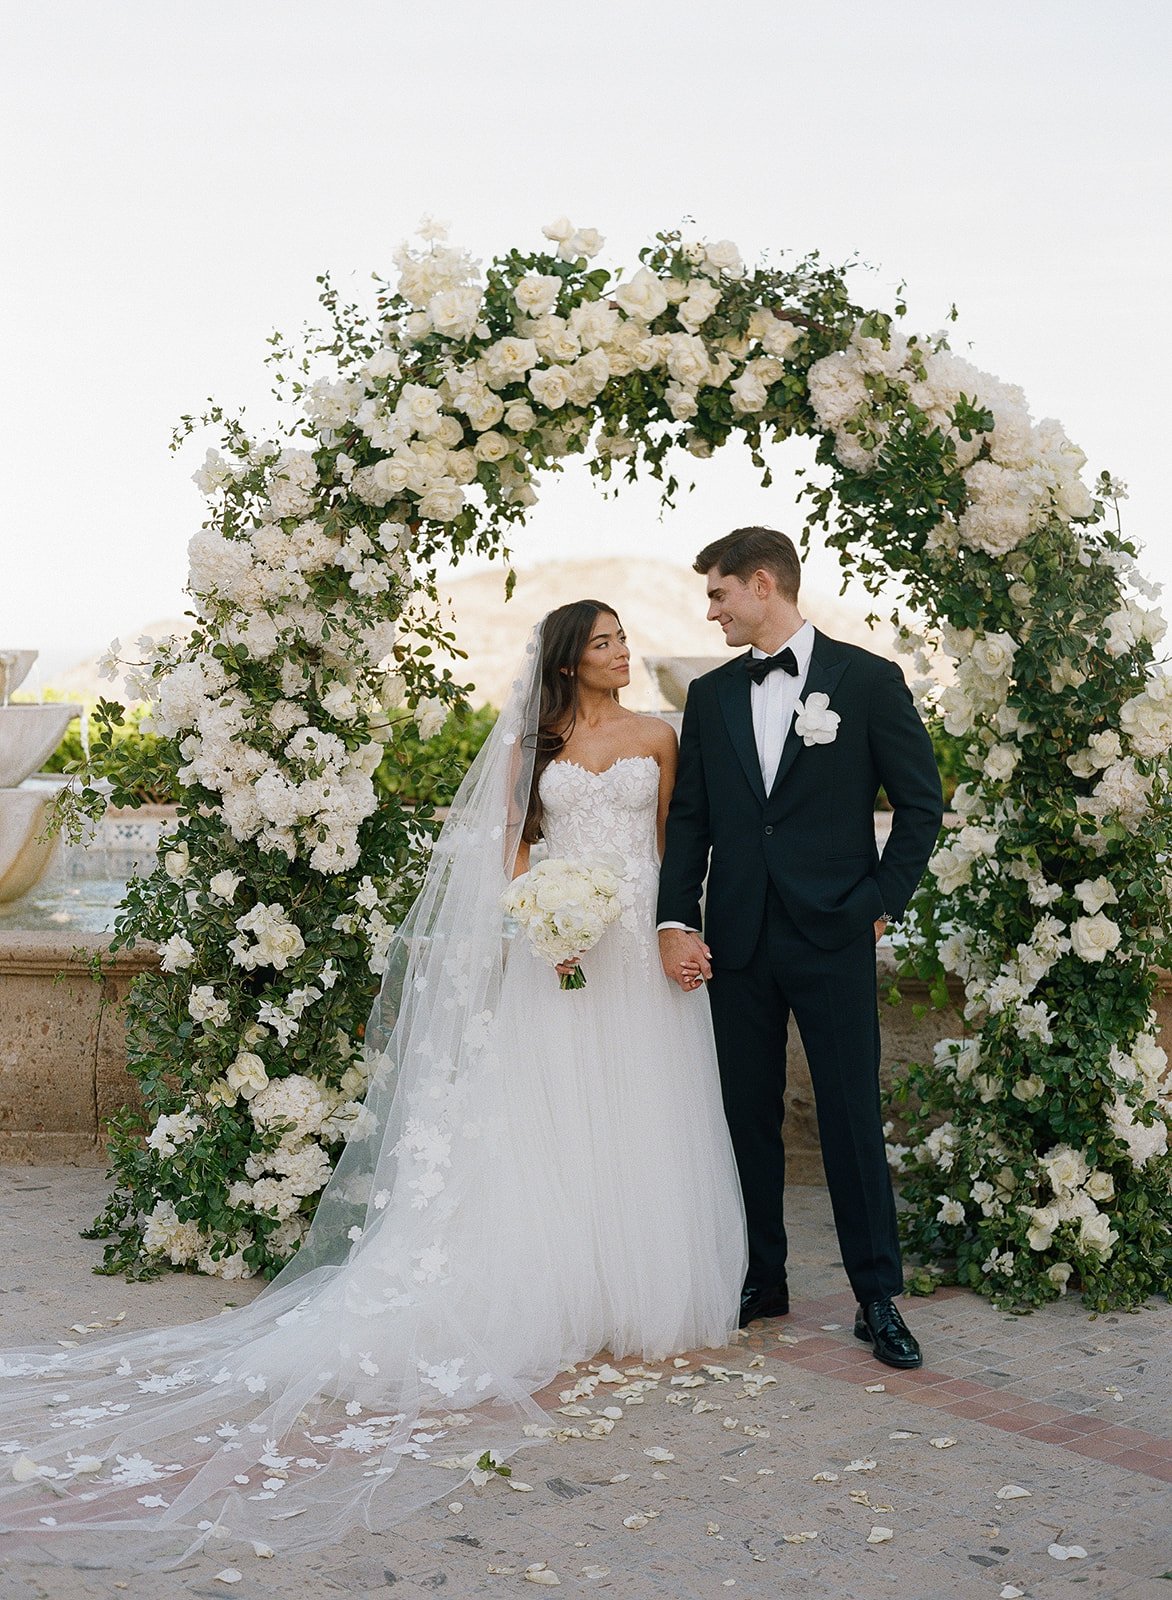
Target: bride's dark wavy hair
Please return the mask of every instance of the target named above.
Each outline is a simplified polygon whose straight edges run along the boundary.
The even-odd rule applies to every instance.
[[[530,845],[541,837],[542,811],[539,793],[539,782],[544,770],[565,748],[576,726],[579,701],[577,669],[593,634],[598,616],[605,614],[619,616],[611,605],[592,599],[581,599],[558,607],[546,615],[542,631],[541,680],[538,725],[535,741],[535,759],[523,837]]]

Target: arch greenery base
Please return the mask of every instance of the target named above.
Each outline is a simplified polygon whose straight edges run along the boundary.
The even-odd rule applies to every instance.
[[[459,701],[458,685],[434,664],[445,637],[435,608],[434,564],[467,551],[502,553],[547,472],[577,454],[612,487],[649,471],[671,496],[679,469],[739,439],[768,483],[767,446],[797,433],[817,441],[806,520],[876,592],[895,578],[910,603],[903,635],[921,703],[966,743],[959,825],[945,836],[914,907],[908,963],[964,979],[968,1033],[911,1073],[901,1092],[915,1100],[913,1143],[893,1153],[908,1201],[907,1241],[927,1264],[1009,1304],[1034,1304],[1078,1286],[1092,1306],[1127,1306],[1168,1285],[1170,1085],[1150,1006],[1168,935],[1168,790],[1172,687],[1153,661],[1164,628],[1114,514],[1119,485],[1084,479],[1085,457],[1054,422],[1034,422],[1022,395],[886,313],[854,304],[845,272],[811,257],[748,269],[734,246],[660,234],[629,275],[595,264],[602,239],[561,219],[536,252],[507,251],[484,270],[431,226],[361,310],[320,280],[326,328],[270,347],[285,432],[272,442],[214,404],[176,436],[211,423],[223,436],[196,476],[211,508],[190,549],[195,633],[158,644],[136,675],[184,797],[180,827],[157,871],[129,891],[117,938],[157,938],[164,970],[138,982],[129,1011],[131,1061],[149,1108],[146,1128],[123,1118],[112,1143],[116,1190],[99,1224],[111,1271],[186,1265],[227,1276],[274,1270],[297,1246],[342,1139],[364,1116],[361,1029],[391,925],[416,885],[432,822],[376,794],[371,773],[404,728],[430,733]],[[929,646],[953,658],[947,687],[930,683]]]

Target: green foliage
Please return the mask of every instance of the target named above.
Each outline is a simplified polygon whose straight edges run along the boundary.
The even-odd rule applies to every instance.
[[[422,739],[413,723],[406,725],[376,771],[375,780],[382,793],[396,796],[405,804],[444,807],[450,804],[461,781],[491,730],[497,715],[495,710],[487,707],[455,713],[449,717],[440,732],[428,740]]]
[[[82,746],[80,718],[73,720],[56,750],[45,762],[45,771],[67,775],[84,774],[88,783],[103,782],[110,785],[110,804],[117,806],[136,807],[146,804],[169,804],[177,800],[179,791],[174,777],[175,755],[168,742],[144,728],[145,707],[125,709],[115,702],[103,700],[89,710],[89,751],[88,760]]]

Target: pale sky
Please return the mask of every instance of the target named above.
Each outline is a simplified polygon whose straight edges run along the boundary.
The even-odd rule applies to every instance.
[[[478,256],[541,243],[541,225],[562,213],[607,235],[603,260],[633,266],[639,244],[690,216],[699,235],[734,238],[750,259],[765,249],[820,250],[832,262],[858,254],[875,269],[856,283],[856,297],[882,306],[905,278],[914,328],[934,331],[957,301],[955,348],[1026,391],[1036,416],[1057,415],[1091,459],[1129,482],[1125,529],[1146,544],[1149,575],[1172,583],[1172,541],[1158,483],[1167,458],[1164,370],[1170,367],[1169,8],[1162,0],[990,0],[964,7],[935,0],[589,0],[450,0],[430,7],[385,0],[202,0],[198,6],[143,0],[9,0],[3,7],[2,294],[0,646],[40,646],[49,675],[150,619],[181,613],[186,544],[203,511],[190,477],[205,445],[176,460],[166,449],[172,422],[210,396],[271,418],[262,349],[272,327],[290,331],[315,313],[315,275],[324,269],[358,296],[425,212],[443,217]],[[548,485],[515,549],[520,562],[627,552],[684,562],[708,539],[749,519],[797,527],[791,478],[762,494],[746,455],[733,447],[697,471],[697,490],[661,522],[650,492],[603,500],[580,464]],[[829,591],[838,584],[826,552],[811,556],[811,583]],[[805,459],[802,445],[784,451],[781,465]]]

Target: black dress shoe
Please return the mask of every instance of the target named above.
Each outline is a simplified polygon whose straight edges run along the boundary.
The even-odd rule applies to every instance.
[[[922,1351],[890,1297],[858,1305],[854,1327],[855,1338],[872,1343],[874,1357],[886,1364],[898,1368],[919,1368],[923,1363]]]
[[[742,1291],[740,1301],[739,1327],[743,1329],[753,1320],[784,1316],[790,1309],[787,1285],[784,1281],[778,1284],[762,1287],[747,1284]]]

